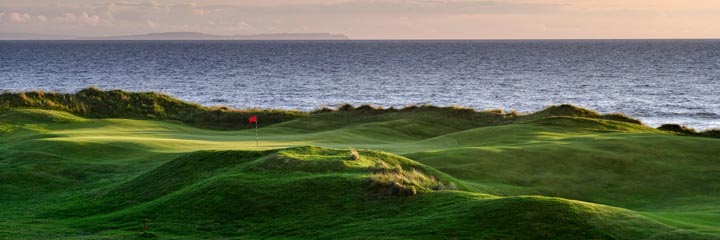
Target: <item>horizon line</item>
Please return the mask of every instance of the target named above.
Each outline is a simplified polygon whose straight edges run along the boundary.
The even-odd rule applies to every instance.
[[[59,39],[0,39],[0,41],[535,41],[539,40],[550,41],[562,41],[566,40],[575,41],[612,40],[720,40],[720,37],[698,38],[359,38],[337,39],[102,39],[102,37],[86,37],[81,38]]]
[[[244,34],[233,34],[229,35],[191,31],[150,32],[119,35],[84,36],[80,35],[67,35],[47,33],[17,32],[4,32],[0,31],[0,34],[24,34],[46,36],[45,39],[22,38],[14,39],[11,38],[7,39],[0,38],[0,41],[518,41],[529,40],[527,41],[540,40],[552,41],[573,40],[577,41],[588,40],[720,40],[720,36],[712,37],[617,37],[619,38],[611,37],[588,38],[582,37],[562,37],[516,38],[405,38],[401,37],[397,38],[355,38],[343,33],[319,32],[282,32],[266,33]],[[174,33],[187,33],[225,37],[243,37],[269,35],[292,35],[315,34],[324,34],[332,36],[342,36],[346,39],[245,39],[224,39],[220,38],[216,39],[195,39],[191,38],[183,39],[112,39],[110,38],[139,37],[156,34],[172,34]]]

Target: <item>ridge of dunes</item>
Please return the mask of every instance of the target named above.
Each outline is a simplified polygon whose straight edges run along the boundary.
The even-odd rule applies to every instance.
[[[239,239],[273,238],[300,239],[380,238],[387,239],[439,239],[456,233],[460,239],[717,239],[720,233],[718,203],[720,160],[719,139],[692,137],[678,132],[652,128],[615,115],[605,115],[563,104],[535,113],[521,114],[426,106],[395,110],[366,107],[318,112],[260,128],[260,147],[255,147],[255,130],[213,130],[160,119],[96,118],[55,110],[28,108],[13,108],[0,111],[0,205],[0,235],[15,238],[105,239],[134,238],[143,219],[151,219],[151,230],[162,238],[176,239],[205,237]],[[361,159],[353,160],[350,148],[357,148]]]
[[[394,195],[379,191],[369,181],[373,175],[373,168],[380,161],[400,166],[407,171],[417,171],[434,176],[441,182],[459,182],[451,177],[420,163],[397,155],[376,151],[360,151],[358,160],[351,159],[350,151],[307,146],[262,152],[252,151],[201,151],[180,156],[142,174],[106,188],[72,197],[60,208],[50,208],[43,216],[52,219],[69,219],[65,223],[69,229],[84,229],[94,238],[133,237],[141,219],[151,219],[152,230],[163,237],[202,236],[301,239],[373,238],[394,239],[433,239],[449,237],[454,232],[459,238],[476,239],[535,239],[542,238],[565,239],[710,239],[712,235],[680,230],[657,222],[629,210],[567,199],[537,196],[502,197],[465,191],[419,188],[417,193],[409,195]],[[416,183],[408,181],[401,183],[411,185]]]

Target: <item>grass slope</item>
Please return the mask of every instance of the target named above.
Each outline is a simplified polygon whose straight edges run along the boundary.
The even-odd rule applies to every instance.
[[[628,210],[576,201],[536,196],[502,197],[459,191],[435,191],[426,189],[411,197],[384,195],[372,188],[368,181],[372,174],[371,169],[379,161],[401,165],[406,169],[417,169],[423,173],[443,175],[431,168],[406,158],[376,151],[360,151],[360,160],[351,160],[349,151],[307,147],[301,147],[277,151],[203,151],[181,156],[143,174],[108,188],[71,198],[60,207],[52,206],[41,215],[46,219],[66,219],[64,224],[73,229],[83,229],[88,238],[133,238],[142,219],[151,219],[152,231],[163,237],[176,238],[206,236],[230,237],[306,239],[310,238],[331,239],[341,238],[424,239],[446,238],[455,232],[460,238],[477,239],[534,239],[543,238],[566,239],[646,239],[660,236],[679,239],[687,237],[701,238],[710,236],[676,229],[660,224]],[[47,233],[41,237],[82,237],[81,233],[66,232],[61,234]],[[440,181],[457,181],[444,175]]]
[[[23,92],[15,93],[5,92],[0,95],[0,110],[7,110],[21,108],[34,108],[64,111],[92,118],[122,118],[171,120],[180,121],[198,127],[217,129],[240,129],[249,127],[245,123],[248,117],[254,115],[260,116],[265,124],[272,124],[292,120],[308,114],[297,111],[252,109],[246,110],[236,110],[223,107],[210,108],[178,100],[167,95],[149,92],[141,93],[124,92],[119,90],[103,91],[96,88],[86,88],[74,94],[35,92]]]
[[[423,107],[400,110],[357,109],[317,113],[260,129],[260,147],[256,149],[254,130],[215,131],[164,121],[117,119],[91,119],[53,110],[19,109],[0,112],[0,238],[112,238],[136,238],[142,219],[150,218],[151,231],[163,238],[222,238],[251,239],[266,238],[307,239],[369,238],[378,239],[443,239],[456,232],[459,239],[717,239],[720,233],[719,190],[720,155],[718,139],[690,137],[647,127],[622,117],[598,114],[566,106],[527,115],[468,111],[463,109]],[[360,150],[360,160],[351,160],[350,147],[376,150]],[[378,171],[380,161],[388,163]],[[377,179],[391,179],[385,184]]]

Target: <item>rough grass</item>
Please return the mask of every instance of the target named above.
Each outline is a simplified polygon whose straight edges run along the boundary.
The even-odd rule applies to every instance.
[[[582,108],[568,104],[559,105],[551,106],[541,111],[524,115],[519,116],[520,121],[524,121],[537,119],[542,118],[563,116],[566,117],[578,117],[608,120],[623,122],[641,125],[641,121],[632,118],[621,113],[600,114],[598,112]]]
[[[707,130],[700,133],[701,136],[715,138],[720,138],[720,129],[709,129],[711,130]]]
[[[380,160],[371,168],[372,173],[370,180],[371,187],[381,195],[388,196],[411,196],[421,192],[426,192],[434,190],[455,190],[457,189],[453,183],[446,184],[441,181],[436,176],[430,176],[416,169],[404,170],[402,165],[391,166],[384,161]]]
[[[661,130],[673,132],[684,135],[697,135],[698,133],[693,129],[686,126],[679,125],[677,124],[664,124],[657,128]]]
[[[513,119],[531,119],[550,116],[577,116],[622,121],[640,124],[638,120],[633,119],[618,113],[602,115],[595,112],[570,105],[551,106],[542,111],[527,115],[521,115],[515,112],[505,113],[500,110],[477,111],[473,109],[458,107],[436,107],[431,105],[409,106],[399,109],[391,108],[387,109],[366,105],[357,107],[347,104],[341,106],[336,109],[323,108],[311,113],[297,111],[252,109],[240,110],[223,107],[206,107],[191,103],[184,102],[164,94],[149,92],[141,92],[137,93],[118,90],[103,91],[96,88],[87,88],[73,94],[55,93],[47,93],[42,91],[13,93],[9,92],[0,93],[0,110],[8,110],[22,108],[34,108],[52,110],[59,110],[91,118],[119,118],[173,120],[180,121],[198,127],[218,129],[242,129],[251,127],[246,122],[248,116],[257,115],[262,119],[264,126],[284,122],[314,114],[323,113],[345,113],[358,112],[354,115],[369,116],[390,113],[400,113],[433,112],[437,118],[437,113],[443,113],[442,117],[462,118],[468,121],[480,120],[484,124],[491,124],[495,125],[506,123]]]
[[[74,94],[48,93],[39,91],[33,92],[23,92],[15,93],[7,92],[0,94],[0,110],[6,110],[20,108],[37,108],[64,111],[86,117],[95,118],[120,118],[143,119],[174,120],[183,122],[198,127],[217,129],[242,129],[251,127],[247,122],[248,116],[257,115],[263,120],[262,124],[268,125],[298,118],[308,114],[299,111],[248,109],[244,110],[231,109],[224,107],[215,107],[211,108],[181,101],[163,94],[149,92],[139,93],[124,92],[119,90],[103,91],[96,88],[86,88]]]
[[[382,110],[364,107],[346,111],[328,111],[261,128],[260,148],[256,148],[254,130],[216,131],[165,121],[87,118],[52,110],[16,109],[0,113],[0,201],[0,238],[21,239],[117,239],[138,237],[144,219],[152,219],[149,230],[163,239],[225,238],[236,239],[448,239],[454,231],[460,239],[717,239],[720,229],[718,162],[718,139],[689,137],[627,121],[619,121],[572,109],[535,115],[421,106],[401,110]],[[404,187],[415,187],[415,194],[379,194],[371,183],[372,178]],[[436,124],[440,115],[446,124]],[[455,191],[438,185],[458,187]]]
[[[720,138],[720,129],[711,129],[700,132],[696,131],[696,130],[686,126],[677,124],[664,124],[657,128],[660,130],[671,132],[679,135],[690,136],[695,136],[715,138]]]

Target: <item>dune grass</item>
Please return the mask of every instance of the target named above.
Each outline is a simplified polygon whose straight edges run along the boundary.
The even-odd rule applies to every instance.
[[[263,124],[273,124],[299,118],[308,114],[300,111],[280,110],[248,109],[242,110],[232,109],[225,107],[205,107],[197,104],[189,103],[176,99],[164,94],[150,92],[136,93],[117,90],[105,91],[95,88],[87,88],[73,94],[57,93],[47,93],[42,91],[13,93],[7,92],[0,94],[0,110],[6,110],[20,108],[31,108],[64,111],[86,117],[93,118],[119,118],[142,119],[171,120],[180,121],[198,127],[216,129],[238,129],[249,128],[247,124],[244,124],[249,116],[258,115],[263,119]]]
[[[457,233],[459,239],[717,239],[720,235],[720,194],[720,140],[679,135],[675,132],[651,128],[620,115],[603,115],[571,106],[562,106],[529,115],[425,106],[391,110],[363,107],[321,111],[260,129],[260,147],[255,147],[255,130],[215,130],[186,125],[179,122],[142,119],[85,117],[63,111],[13,108],[0,113],[0,234],[4,238],[49,239],[113,239],[138,237],[144,219],[150,219],[151,232],[164,239],[203,238],[256,239],[272,238],[291,239],[443,239]]]

